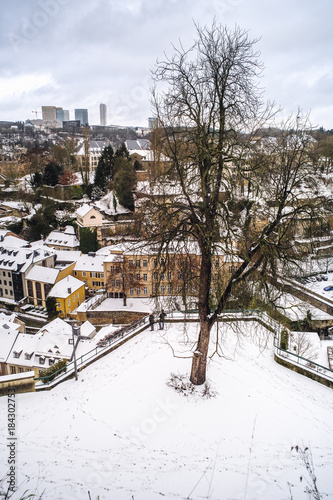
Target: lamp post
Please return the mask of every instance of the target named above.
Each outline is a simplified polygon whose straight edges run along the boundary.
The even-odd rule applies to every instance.
[[[79,326],[75,324],[73,325],[72,326],[73,346],[73,355],[74,365],[75,379],[77,382],[78,378],[77,370],[76,353],[76,348],[79,340],[80,332],[80,326]],[[75,336],[77,339],[76,343],[75,341]]]

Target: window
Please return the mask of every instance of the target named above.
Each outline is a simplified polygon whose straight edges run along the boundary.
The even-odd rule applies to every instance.
[[[21,353],[21,352],[14,351],[13,353],[13,357],[15,358],[19,358]]]
[[[181,293],[182,289],[181,285],[180,287],[179,285],[177,289],[178,293]]]
[[[100,273],[100,278],[104,278],[104,273]]]
[[[77,292],[77,300],[79,300],[79,292]]]
[[[115,287],[115,280],[111,280],[111,287]]]
[[[167,287],[167,291],[168,293],[172,293],[172,286],[170,283]]]
[[[170,280],[172,279],[172,273],[169,271],[167,274],[167,279]]]
[[[143,274],[143,281],[147,281],[147,274]]]
[[[73,304],[75,301],[75,294],[73,294],[72,299]]]
[[[229,273],[232,273],[236,271],[237,270],[237,266],[233,265],[230,265],[229,268]]]
[[[68,306],[70,306],[70,299],[68,299]]]
[[[148,288],[146,287],[144,287],[143,290],[144,295],[147,295],[148,293]]]
[[[165,277],[164,273],[161,273],[161,280],[164,280],[165,278]]]
[[[77,271],[74,271],[74,276],[77,276]]]
[[[7,286],[7,282],[8,281],[4,280],[4,285]]]
[[[158,279],[158,273],[155,272],[153,276],[155,281],[156,280]]]
[[[56,305],[59,309],[61,306],[60,302],[56,302]]]
[[[140,281],[140,274],[136,274],[136,280],[139,281]]]
[[[5,294],[8,295],[8,291],[9,290],[5,289]]]
[[[133,267],[133,260],[129,260],[129,267]]]
[[[45,357],[44,356],[40,356],[39,359],[39,363],[41,364],[45,364]]]
[[[154,285],[154,289],[155,293],[158,293],[158,287],[159,289],[158,285]]]
[[[90,272],[90,277],[97,278],[97,273],[96,272],[92,272],[91,274]]]
[[[140,267],[141,263],[140,260],[136,260],[136,266],[137,268]]]
[[[86,273],[84,270],[82,273],[83,278],[84,277],[86,277]]]
[[[130,290],[130,295],[133,295],[134,293],[134,288],[132,287],[131,286],[129,292]]]
[[[9,286],[12,286],[12,282],[10,280],[8,283]]]
[[[162,285],[160,290],[162,295],[163,294],[165,293],[165,287],[166,286]]]
[[[115,286],[119,288],[120,286],[120,280],[116,280],[115,285]]]
[[[148,261],[147,260],[143,260],[143,267],[148,267]]]
[[[114,267],[112,264],[110,267],[110,272],[113,273],[114,273]]]
[[[179,281],[182,277],[182,274],[179,270],[178,272],[178,279]]]
[[[53,365],[55,361],[54,360],[53,358],[49,358],[49,366]]]
[[[23,373],[24,369],[21,367],[18,368],[19,373]]]
[[[13,292],[14,291],[10,290],[10,295],[13,296]]]
[[[10,271],[9,273],[8,271],[7,276],[10,277],[11,275]]]
[[[35,283],[36,290],[36,294],[38,299],[41,299],[42,298],[41,291],[41,284],[38,282]]]
[[[11,366],[11,374],[15,374],[16,372],[16,367],[15,366]]]
[[[136,290],[137,295],[140,295],[141,294],[141,290],[139,286]]]
[[[158,263],[158,262],[157,258],[154,258],[154,267],[157,267]]]

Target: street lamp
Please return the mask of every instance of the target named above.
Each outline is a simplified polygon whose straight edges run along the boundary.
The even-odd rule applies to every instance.
[[[74,364],[75,379],[77,382],[78,378],[77,370],[76,353],[76,348],[79,341],[80,335],[80,326],[77,325],[77,324],[73,324],[75,325],[72,325],[73,347],[73,353],[72,358],[73,356]],[[75,343],[75,335],[77,339]]]

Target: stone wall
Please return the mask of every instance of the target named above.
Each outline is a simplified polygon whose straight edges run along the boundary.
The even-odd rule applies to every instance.
[[[300,366],[295,365],[291,363],[286,360],[282,360],[279,356],[274,355],[274,358],[277,363],[283,366],[309,378],[326,386],[330,388],[333,388],[333,381],[331,381],[319,375],[309,371],[304,368]]]
[[[88,310],[86,313],[86,319],[90,321],[94,325],[119,324],[129,324],[135,321],[138,321],[148,315],[147,313],[143,313],[131,311],[106,311]]]
[[[16,393],[35,392],[35,381],[34,383],[35,373],[32,371],[25,374],[18,374],[8,375],[0,378],[0,396],[6,395],[8,393],[8,389],[13,389]]]

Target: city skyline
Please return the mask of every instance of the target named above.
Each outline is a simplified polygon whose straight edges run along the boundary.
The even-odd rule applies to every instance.
[[[80,106],[89,109],[89,121],[93,124],[100,124],[99,103],[105,103],[108,109],[108,124],[146,126],[148,117],[153,115],[150,103],[152,82],[150,70],[154,68],[156,59],[163,58],[164,53],[172,54],[180,39],[185,47],[190,47],[195,37],[195,21],[201,25],[212,25],[213,19],[232,28],[236,25],[248,30],[251,38],[258,38],[257,48],[265,67],[260,83],[266,100],[274,101],[283,108],[285,116],[301,107],[305,113],[310,112],[313,125],[333,129],[333,66],[331,52],[333,37],[330,24],[333,6],[329,0],[321,0],[316,4],[308,0],[281,1],[272,5],[262,0],[254,0],[250,3],[243,0],[213,0],[207,3],[200,0],[133,1],[129,0],[100,1],[93,2],[73,0],[17,0],[3,5],[0,23],[0,61],[2,69],[0,80],[0,120],[12,121],[34,119],[42,104],[59,106],[71,111]]]

